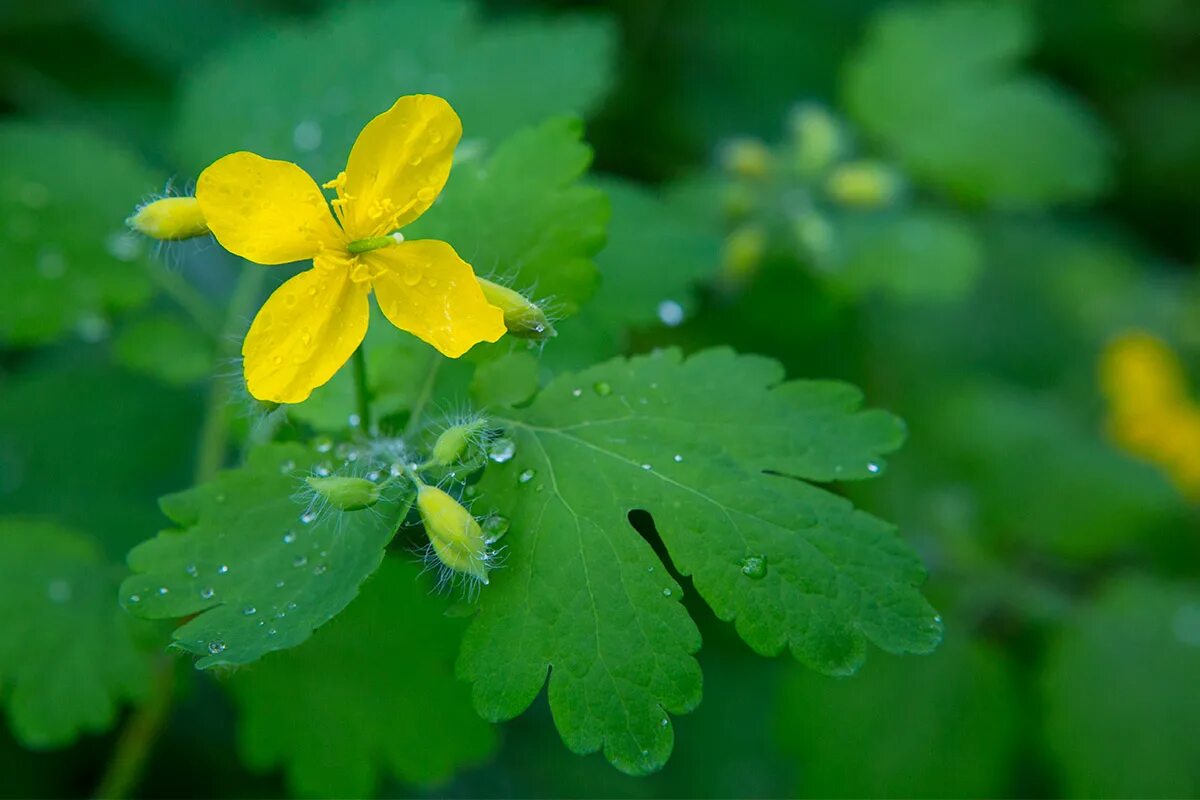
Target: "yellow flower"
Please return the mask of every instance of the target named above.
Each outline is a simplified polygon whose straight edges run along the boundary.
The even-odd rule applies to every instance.
[[[405,241],[394,233],[429,209],[445,184],[462,130],[459,118],[446,101],[430,94],[405,96],[363,128],[351,150],[346,169],[324,187],[337,189],[332,213],[318,185],[297,164],[267,159],[247,151],[230,154],[210,165],[199,177],[196,195],[210,230],[224,248],[255,263],[270,265],[312,259],[315,267],[288,280],[270,296],[251,325],[242,348],[247,389],[257,399],[282,403],[299,403],[331,378],[361,344],[369,321],[368,296],[373,290],[386,319],[455,359],[480,341],[496,342],[505,332],[503,313],[486,300],[470,266],[447,243],[435,240]]]

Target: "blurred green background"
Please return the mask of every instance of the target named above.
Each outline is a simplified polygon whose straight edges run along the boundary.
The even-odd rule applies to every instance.
[[[600,260],[606,287],[543,357],[554,367],[580,367],[618,352],[724,344],[781,360],[790,376],[846,379],[908,422],[909,439],[881,479],[847,490],[858,505],[897,524],[931,571],[925,591],[946,621],[946,641],[933,656],[899,658],[872,651],[860,675],[836,680],[754,654],[689,591],[689,609],[702,627],[703,704],[676,722],[676,752],[662,773],[638,780],[562,747],[544,701],[500,729],[498,750],[481,763],[431,787],[385,781],[381,795],[633,797],[932,796],[1194,796],[1200,794],[1200,550],[1191,419],[1200,349],[1200,5],[1191,0],[1057,0],[893,3],[880,0],[647,0],[344,4],[314,0],[0,0],[0,514],[43,514],[92,535],[110,563],[163,526],[156,497],[188,486],[211,357],[156,292],[179,293],[133,271],[130,262],[156,258],[204,297],[225,298],[235,266],[194,242],[153,253],[120,232],[124,215],[170,177],[183,192],[208,160],[243,145],[326,172],[381,98],[451,85],[470,136],[491,140],[561,109],[582,112],[601,185],[614,197],[610,250]],[[186,678],[139,793],[147,797],[282,796],[291,790],[278,770],[248,768],[236,700],[208,673]],[[116,739],[113,731],[43,742],[12,725],[0,731],[0,795],[73,796],[91,793]],[[1146,390],[1106,347],[1134,331],[1149,331],[1175,358],[1185,386],[1171,417],[1134,419],[1162,429],[1151,446],[1123,433],[1114,408]],[[9,622],[22,609],[0,604],[0,698],[7,704],[4,666],[21,652]],[[623,285],[660,280],[662,302],[641,310],[622,306]],[[21,181],[32,169],[51,196],[71,195],[83,210],[62,210]],[[1107,395],[1101,369],[1119,374]],[[474,14],[466,28],[442,19]]]

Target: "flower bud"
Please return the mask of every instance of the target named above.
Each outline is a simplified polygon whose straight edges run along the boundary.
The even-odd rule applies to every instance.
[[[803,176],[814,176],[822,172],[836,159],[843,149],[843,136],[837,119],[824,108],[814,105],[807,105],[795,109],[792,113],[789,126],[791,130],[795,149],[795,168]]]
[[[836,202],[842,205],[863,208],[875,208],[886,204],[895,198],[899,188],[899,181],[894,171],[879,162],[867,160],[861,160],[841,164],[832,172],[826,180],[825,188],[828,195]]]
[[[725,240],[722,259],[722,276],[732,284],[742,284],[756,272],[764,256],[767,245],[767,233],[761,226],[748,224],[735,229]]]
[[[479,524],[466,508],[451,496],[438,488],[422,484],[418,487],[417,506],[426,531],[438,559],[449,569],[471,576],[484,584],[488,584],[488,568],[489,554],[485,537]]]
[[[309,477],[305,481],[319,495],[325,498],[333,506],[344,511],[354,511],[373,506],[380,499],[380,487],[365,478],[341,476]]]
[[[127,220],[127,224],[135,230],[149,237],[160,240],[182,240],[207,234],[209,230],[196,197],[166,197],[143,205]]]
[[[556,336],[556,332],[540,307],[519,293],[513,290],[482,278],[476,278],[488,302],[502,310],[506,328],[511,335],[521,338],[542,340]]]
[[[431,462],[440,466],[450,466],[457,463],[461,460],[473,438],[483,426],[481,419],[469,423],[453,425],[442,432],[436,440],[431,453]]]
[[[729,172],[739,177],[755,180],[765,178],[770,172],[774,157],[766,144],[759,140],[750,138],[733,140],[725,146],[721,154],[722,166]]]

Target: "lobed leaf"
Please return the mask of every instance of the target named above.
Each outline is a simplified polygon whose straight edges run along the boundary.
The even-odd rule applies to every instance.
[[[367,509],[347,513],[309,504],[297,493],[310,469],[331,469],[329,440],[321,440],[314,450],[297,444],[267,445],[254,451],[245,466],[224,472],[212,482],[162,499],[162,509],[179,528],[165,531],[131,550],[127,561],[135,573],[121,585],[121,604],[133,614],[150,619],[193,617],[173,632],[174,646],[200,656],[198,668],[252,662],[268,652],[296,646],[349,604],[358,593],[359,584],[375,571],[411,501],[411,488],[387,490],[379,503]]]
[[[475,705],[488,720],[512,717],[528,706],[549,675],[549,701],[564,742],[578,753],[600,749],[616,767],[636,775],[662,766],[673,744],[668,714],[688,712],[699,700],[700,674],[692,655],[699,645],[698,631],[679,602],[681,589],[628,520],[631,510],[649,510],[675,569],[691,578],[699,594],[758,652],[772,655],[787,647],[799,660],[823,672],[848,675],[863,661],[867,640],[893,652],[928,652],[940,640],[940,620],[914,587],[925,577],[918,559],[891,527],[806,481],[867,478],[883,470],[882,455],[898,446],[904,432],[898,420],[880,411],[859,411],[860,393],[843,383],[785,381],[776,362],[717,348],[683,360],[676,350],[611,362],[553,381],[525,408],[511,410],[502,422],[514,446],[499,449],[478,487],[481,499],[510,519],[506,564],[481,598],[481,612],[465,637],[459,670],[474,683]]]

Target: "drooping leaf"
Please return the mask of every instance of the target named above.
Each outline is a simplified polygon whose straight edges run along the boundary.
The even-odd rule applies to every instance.
[[[486,758],[497,743],[493,730],[472,711],[468,684],[455,680],[453,666],[465,621],[445,617],[446,602],[431,594],[413,565],[386,558],[377,573],[362,586],[362,596],[335,620],[297,649],[268,656],[260,662],[234,674],[229,682],[239,707],[240,747],[248,764],[262,770],[282,764],[293,789],[302,795],[360,797],[372,795],[381,775],[390,774],[407,783],[430,784],[445,780],[457,770]]]
[[[31,518],[11,517],[0,519],[0,620],[0,676],[4,705],[16,737],[27,747],[42,748],[67,745],[81,734],[102,732],[114,723],[118,706],[143,697],[149,680],[146,660],[131,637],[130,622],[114,603],[119,571],[87,537],[55,523]]]
[[[495,278],[537,300],[546,301],[557,316],[571,315],[593,292],[597,279],[594,258],[603,245],[611,208],[602,190],[578,184],[591,161],[591,149],[581,141],[582,128],[576,120],[558,118],[524,130],[505,140],[486,162],[466,162],[456,166],[438,204],[404,232],[411,238],[435,238],[450,242],[481,276]]]
[[[920,659],[885,656],[872,661],[854,680],[838,681],[796,670],[786,682],[776,712],[780,743],[797,761],[800,795],[811,797],[983,797],[1012,795],[1012,772],[1021,730],[1020,703],[1012,670],[1004,655],[989,646],[971,643],[961,634],[950,636],[934,655]]]
[[[179,528],[166,531],[130,550],[128,561],[135,573],[122,584],[120,601],[128,611],[151,620],[196,615],[173,632],[174,646],[202,657],[197,667],[250,663],[266,653],[297,646],[354,599],[361,583],[376,569],[411,500],[411,489],[393,485],[374,507],[343,513],[302,494],[303,476],[330,472],[365,474],[375,467],[373,453],[334,447],[328,440],[320,440],[314,449],[295,444],[268,445],[255,450],[245,466],[222,473],[213,482],[161,499],[162,509]],[[340,468],[332,459],[344,460]]]
[[[470,4],[448,0],[397,0],[337,6],[319,19],[287,27],[276,26],[245,39],[208,62],[187,84],[175,143],[185,165],[196,172],[227,152],[243,149],[299,163],[324,182],[342,170],[358,130],[403,94],[431,93],[446,97],[463,119],[465,140],[496,142],[532,122],[557,114],[586,114],[608,89],[612,67],[612,28],[603,20],[587,17],[484,23]]]
[[[925,575],[917,558],[891,527],[808,482],[867,478],[882,470],[881,455],[897,447],[904,433],[897,419],[880,411],[859,411],[860,393],[848,386],[830,382],[787,381],[775,362],[717,349],[683,360],[675,350],[609,363],[553,381],[527,408],[510,410],[501,421],[515,448],[485,471],[478,497],[511,521],[505,569],[496,571],[465,641],[459,670],[473,682],[477,709],[488,719],[508,719],[527,707],[549,675],[549,698],[558,728],[570,749],[586,753],[603,747],[610,762],[626,772],[645,773],[663,765],[674,737],[666,714],[687,712],[699,699],[699,672],[690,654],[700,645],[696,629],[679,602],[680,588],[628,521],[629,511],[650,511],[676,570],[691,577],[699,593],[756,651],[771,655],[788,647],[799,660],[825,673],[848,674],[862,662],[868,640],[892,652],[928,652],[940,639],[940,621],[915,587]]]
[[[123,149],[88,132],[38,123],[10,122],[0,127],[0,220],[0,262],[0,341],[18,344],[36,344],[56,339],[76,329],[84,339],[95,339],[106,331],[108,313],[140,304],[150,296],[151,285],[141,263],[142,244],[124,229],[124,221],[137,201],[161,185],[161,179]]]
[[[1051,649],[1043,679],[1046,702],[1046,741],[1064,783],[1063,792],[1072,796],[1109,797],[1137,796],[1194,797],[1200,789],[1200,681],[1200,595],[1195,586],[1153,582],[1150,578],[1129,577],[1113,582],[1062,631]]]
[[[1097,120],[1073,97],[1046,80],[1021,71],[1018,64],[1032,49],[1033,33],[1029,14],[1021,4],[967,1],[897,7],[881,12],[847,69],[844,94],[851,115],[919,178],[948,189],[968,201],[1032,207],[1090,198],[1104,188],[1109,178],[1108,142]]]

